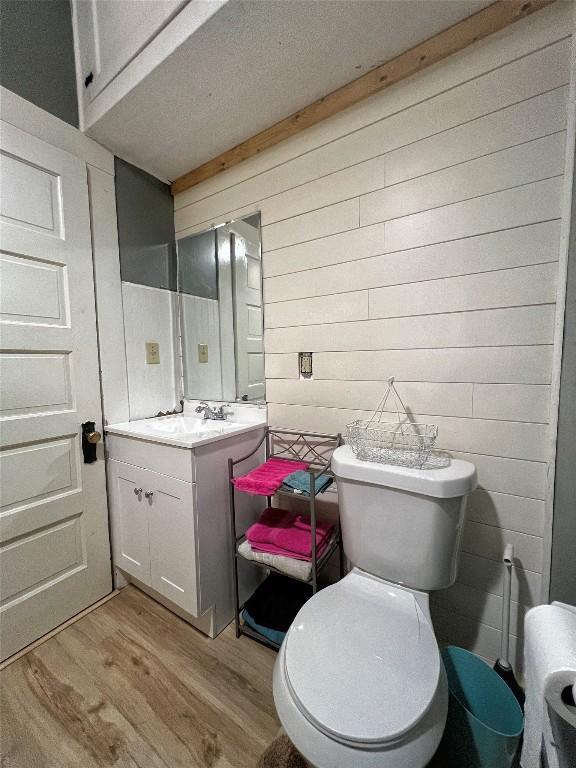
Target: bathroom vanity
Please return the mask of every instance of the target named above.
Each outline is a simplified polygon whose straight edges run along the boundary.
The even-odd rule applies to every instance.
[[[266,406],[236,404],[228,407],[227,419],[219,421],[207,419],[195,413],[196,402],[187,402],[184,414],[147,419],[108,426],[106,444],[113,560],[117,574],[136,585],[211,637],[215,637],[233,618],[232,569],[229,527],[227,458],[237,459],[251,452],[262,436],[266,421]],[[261,514],[264,501],[261,497],[249,496],[244,498],[240,513],[241,525],[247,527]],[[241,574],[241,588],[246,597],[257,585],[259,576],[247,567]],[[246,462],[246,471],[262,462],[262,455],[258,452]]]

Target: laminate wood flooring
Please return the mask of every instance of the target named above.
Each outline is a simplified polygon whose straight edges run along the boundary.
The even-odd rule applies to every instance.
[[[0,672],[0,743],[2,768],[240,768],[252,768],[279,728],[272,697],[272,670],[276,654],[246,637],[236,639],[230,626],[216,640],[210,640],[131,585],[122,590],[120,594],[19,659]]]

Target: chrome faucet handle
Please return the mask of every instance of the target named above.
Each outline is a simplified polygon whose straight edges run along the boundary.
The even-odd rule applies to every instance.
[[[210,408],[207,403],[203,402],[201,402],[195,409],[195,413],[200,413]]]

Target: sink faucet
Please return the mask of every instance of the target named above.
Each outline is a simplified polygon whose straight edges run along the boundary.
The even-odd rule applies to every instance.
[[[203,419],[216,420],[226,420],[226,413],[224,410],[224,406],[214,407],[209,406],[206,402],[202,402],[196,407],[195,412],[198,413],[203,413]]]

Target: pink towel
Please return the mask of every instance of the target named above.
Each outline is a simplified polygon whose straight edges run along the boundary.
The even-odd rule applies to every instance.
[[[262,495],[274,495],[281,485],[285,477],[297,470],[306,470],[309,466],[307,463],[275,458],[270,458],[266,462],[247,474],[233,479],[232,481],[238,490],[253,494]]]
[[[290,511],[276,508],[267,508],[263,513],[259,521],[251,526],[246,533],[247,538],[254,549],[271,553],[291,556],[297,559],[304,559],[309,560],[311,556],[311,527],[309,519]],[[318,520],[316,528],[316,545],[319,551],[325,548],[334,527]]]

